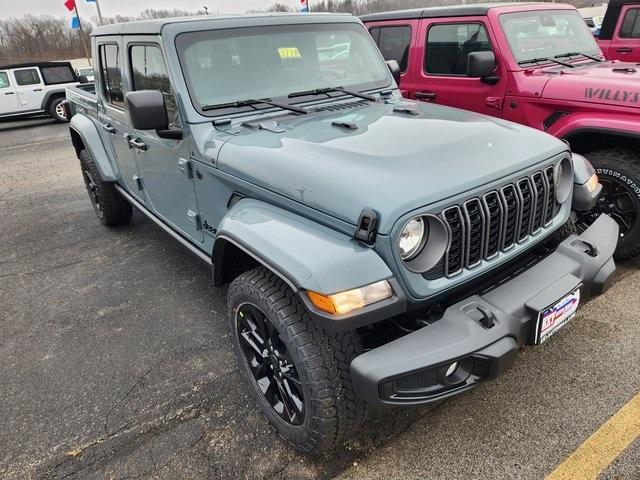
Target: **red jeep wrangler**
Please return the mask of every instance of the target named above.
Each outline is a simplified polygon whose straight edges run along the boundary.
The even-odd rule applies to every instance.
[[[409,98],[467,109],[528,125],[569,141],[574,151],[587,156],[596,168],[604,189],[596,208],[576,219],[580,228],[588,225],[604,211],[620,223],[620,237],[617,258],[640,255],[640,75],[635,64],[605,61],[594,38],[576,9],[570,5],[546,4],[503,4],[438,7],[372,14],[362,18],[386,60],[396,60],[401,67],[401,93]]]
[[[640,62],[640,0],[611,0],[608,5],[601,29],[598,35],[598,42],[606,58],[612,60],[619,60],[629,62]]]

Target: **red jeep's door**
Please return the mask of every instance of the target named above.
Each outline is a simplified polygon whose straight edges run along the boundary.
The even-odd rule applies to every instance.
[[[494,51],[495,40],[489,26],[485,23],[486,17],[467,17],[452,19],[421,19],[416,49],[420,60],[414,58],[415,69],[410,87],[407,94],[409,98],[457,107],[495,116],[502,116],[502,106],[506,88],[506,78],[503,67],[499,64],[496,73],[500,78],[495,84],[487,83],[481,79],[467,76],[467,59],[470,53],[478,51]]]
[[[608,48],[608,52],[605,52],[606,58],[613,60],[616,59],[628,62],[640,62],[640,5],[627,5],[622,8],[614,34]]]

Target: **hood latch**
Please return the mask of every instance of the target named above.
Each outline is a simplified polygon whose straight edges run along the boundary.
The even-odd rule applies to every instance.
[[[355,239],[367,245],[373,245],[376,238],[378,222],[378,216],[376,212],[369,208],[364,208],[359,217],[356,231],[354,235]]]

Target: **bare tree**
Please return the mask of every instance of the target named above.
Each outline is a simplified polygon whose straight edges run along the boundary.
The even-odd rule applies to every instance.
[[[84,56],[82,41],[88,42],[88,36],[91,32],[92,26],[89,22],[85,23],[83,34],[70,28],[66,20],[47,16],[39,16],[27,15],[20,18],[13,18],[6,20],[0,20],[0,58],[4,64],[11,63],[76,58]]]
[[[83,32],[70,28],[68,20],[49,16],[26,15],[22,17],[0,20],[0,63],[5,64],[27,62],[69,59],[85,57],[82,41],[89,45],[89,37],[94,25],[88,20],[83,20]],[[136,17],[118,15],[104,18],[105,23],[121,23],[135,20],[163,18],[204,14],[204,11],[192,12],[177,9],[165,10],[147,9]]]
[[[252,9],[247,11],[247,13],[251,13],[272,12],[290,12],[294,11],[294,9],[283,3],[276,2],[272,6],[267,8],[268,9]]]

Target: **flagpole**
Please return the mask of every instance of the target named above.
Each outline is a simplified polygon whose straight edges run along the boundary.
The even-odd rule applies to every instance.
[[[98,23],[99,25],[103,25],[103,20],[100,5],[99,0],[95,0],[96,7],[98,19]]]
[[[91,58],[90,54],[85,41],[84,36],[84,32],[76,4],[74,0],[74,9],[76,17],[78,20],[78,25],[80,38],[85,54],[90,66],[92,65]]]

